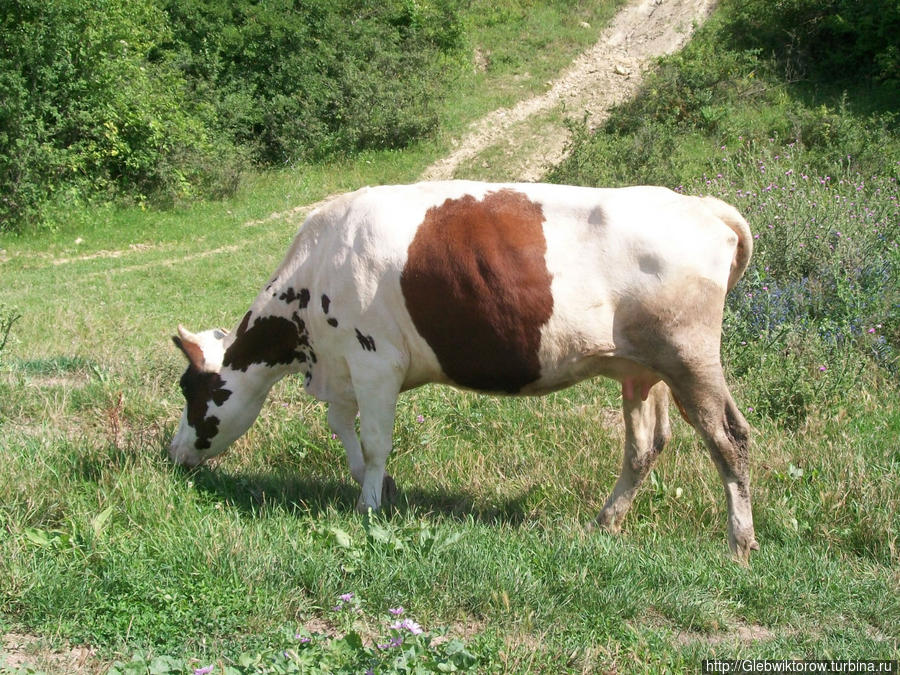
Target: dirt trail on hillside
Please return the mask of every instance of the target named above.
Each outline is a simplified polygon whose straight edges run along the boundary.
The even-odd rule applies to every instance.
[[[693,31],[710,14],[715,0],[635,0],[619,11],[593,47],[576,58],[571,67],[558,78],[545,93],[520,102],[513,107],[497,109],[471,124],[467,135],[459,141],[451,154],[428,167],[421,175],[422,180],[450,179],[456,176],[457,169],[489,147],[503,145],[510,147],[507,156],[514,166],[504,167],[504,173],[517,180],[538,181],[549,168],[562,160],[569,134],[563,123],[550,121],[525,128],[524,121],[562,105],[565,117],[581,119],[586,115],[590,126],[595,127],[603,121],[612,107],[632,97],[641,83],[643,74],[655,58],[674,52],[685,44]]]

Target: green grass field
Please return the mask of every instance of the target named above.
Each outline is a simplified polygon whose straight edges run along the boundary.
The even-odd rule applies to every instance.
[[[189,328],[233,327],[283,255],[303,217],[291,208],[361,184],[411,181],[441,151],[440,140],[402,153],[372,153],[348,161],[253,177],[230,200],[166,212],[113,208],[76,211],[54,230],[0,238],[0,330],[14,316],[0,364],[0,634],[34,636],[30,658],[9,670],[65,672],[65,655],[76,645],[92,645],[84,670],[136,673],[361,672],[698,672],[704,658],[900,659],[900,390],[897,358],[900,195],[895,161],[861,175],[853,162],[828,177],[791,139],[739,138],[723,125],[720,137],[687,139],[673,187],[721,195],[744,212],[758,237],[753,265],[730,299],[723,339],[726,370],[736,399],[754,428],[751,456],[755,522],[761,549],[744,568],[728,556],[724,491],[699,437],[672,410],[674,435],[617,537],[588,530],[618,474],[623,437],[618,384],[597,380],[540,399],[491,398],[430,385],[401,397],[389,470],[402,490],[396,509],[367,518],[355,513],[356,490],[321,405],[305,395],[299,380],[279,383],[252,430],[219,460],[195,472],[178,471],[164,456],[183,404],[177,383],[185,363],[169,339],[179,321]],[[488,82],[445,119],[447,129],[487,108]],[[735,102],[735,114],[760,119]],[[584,171],[593,158],[572,160]]]

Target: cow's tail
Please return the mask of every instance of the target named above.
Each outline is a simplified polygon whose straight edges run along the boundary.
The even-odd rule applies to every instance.
[[[748,223],[734,207],[714,197],[704,197],[703,201],[705,206],[717,217],[725,223],[737,235],[738,241],[731,267],[727,287],[729,291],[735,286],[748,266],[753,250],[753,238]]]

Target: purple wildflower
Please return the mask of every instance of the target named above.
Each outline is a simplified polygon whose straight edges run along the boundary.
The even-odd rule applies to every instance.
[[[382,644],[378,644],[377,647],[382,650],[385,650],[401,646],[403,642],[403,638],[399,636],[395,636],[387,643]]]
[[[350,592],[349,593],[345,593],[340,595],[339,597],[341,601],[345,602],[349,602],[353,598],[353,594],[354,593]]]
[[[212,672],[214,668],[214,664],[204,667],[198,668],[193,671],[194,675],[207,675]]]
[[[422,423],[424,423],[425,419],[423,415],[421,415],[421,414],[417,416],[416,421],[421,424]]]
[[[395,616],[399,616],[404,613],[404,609],[401,605],[396,608],[389,608],[388,611],[391,614]],[[874,328],[873,330],[870,332],[874,332]]]
[[[399,630],[404,629],[415,635],[419,635],[423,633],[423,630],[418,623],[411,619],[407,618],[402,621],[393,624],[389,627],[394,630]]]

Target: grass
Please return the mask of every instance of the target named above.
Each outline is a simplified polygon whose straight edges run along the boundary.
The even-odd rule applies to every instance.
[[[306,396],[298,380],[279,383],[252,430],[213,466],[188,473],[170,466],[164,452],[183,405],[176,383],[185,364],[168,339],[179,321],[194,329],[235,324],[283,254],[301,218],[289,209],[358,184],[412,180],[439,150],[437,145],[256,177],[229,201],[169,212],[111,209],[75,212],[54,231],[0,240],[0,323],[18,309],[0,364],[0,632],[40,636],[30,663],[53,673],[65,670],[49,650],[92,644],[89,670],[129,672],[287,672],[305,662],[306,672],[409,672],[456,668],[485,672],[695,672],[703,658],[900,658],[900,508],[900,408],[896,375],[898,184],[890,171],[857,175],[854,165],[826,181],[802,145],[734,137],[690,137],[684,147],[703,148],[670,179],[685,190],[718,193],[744,211],[758,237],[753,266],[729,300],[724,355],[735,396],[754,426],[751,466],[759,552],[746,569],[730,560],[725,542],[725,503],[718,478],[696,434],[674,415],[674,436],[627,519],[624,535],[612,537],[587,530],[619,472],[623,436],[617,386],[599,380],[536,399],[491,398],[429,385],[401,397],[389,469],[402,489],[396,510],[367,518],[354,513],[356,491],[325,421],[325,407]],[[835,280],[866,264],[888,271],[809,291],[790,285],[805,268],[817,280]],[[425,631],[420,637],[394,625],[398,606]],[[402,636],[403,646],[378,649]]]

